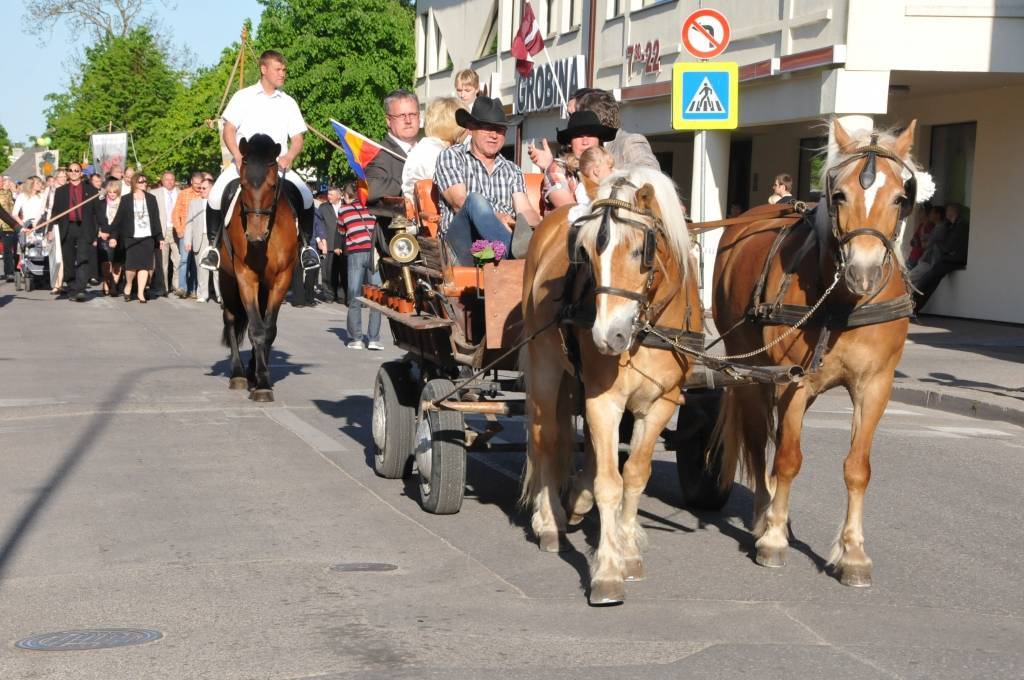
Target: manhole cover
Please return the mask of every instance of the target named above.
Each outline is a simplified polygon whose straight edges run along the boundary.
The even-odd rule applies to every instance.
[[[340,572],[383,572],[397,570],[397,565],[386,563],[340,563],[332,566],[330,570]]]
[[[54,632],[35,635],[16,642],[16,647],[29,650],[50,651],[65,651],[88,650],[108,648],[142,644],[162,639],[162,632],[150,629],[130,629],[112,628],[110,629],[91,629]]]

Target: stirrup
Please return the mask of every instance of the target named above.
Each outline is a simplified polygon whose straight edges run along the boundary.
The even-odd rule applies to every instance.
[[[300,253],[300,265],[304,271],[308,271],[318,269],[320,268],[320,261],[316,250],[308,245],[303,247]]]
[[[203,258],[200,262],[200,267],[210,271],[218,271],[220,263],[219,260],[219,251],[215,249],[211,249]]]

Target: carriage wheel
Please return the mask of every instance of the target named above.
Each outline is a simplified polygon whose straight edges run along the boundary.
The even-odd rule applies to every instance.
[[[462,414],[454,411],[432,410],[424,412],[421,407],[417,422],[415,454],[418,471],[422,509],[434,514],[453,514],[459,511],[463,499],[466,476],[466,459],[464,422]],[[449,393],[455,387],[451,381],[444,379],[434,379],[427,383],[420,398],[421,402],[437,399]]]
[[[676,451],[677,470],[684,507],[702,510],[719,510],[727,503],[733,485],[732,479],[723,489],[719,482],[722,464],[722,452],[720,446],[708,456],[712,434],[721,404],[721,390],[696,391],[686,393],[686,405],[680,410],[678,435],[671,444]]]
[[[417,397],[415,385],[409,377],[408,367],[400,361],[392,361],[381,364],[375,380],[373,401],[372,430],[374,446],[374,470],[380,476],[393,479],[401,478],[410,474],[416,422],[416,409]]]

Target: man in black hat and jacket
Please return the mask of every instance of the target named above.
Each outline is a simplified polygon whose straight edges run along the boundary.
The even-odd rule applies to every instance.
[[[456,123],[470,131],[470,145],[456,144],[444,150],[439,156],[434,181],[442,198],[440,230],[460,264],[472,264],[471,246],[474,240],[481,239],[503,243],[507,254],[510,250],[513,230],[534,228],[540,221],[539,213],[529,202],[521,169],[501,155],[509,123],[500,100],[482,96],[476,99],[471,112],[459,109],[456,113]]]
[[[69,299],[83,303],[86,299],[85,291],[89,278],[88,268],[90,251],[96,235],[96,226],[94,222],[94,211],[88,201],[96,197],[98,191],[88,183],[83,181],[82,169],[80,163],[72,162],[67,168],[68,182],[55,190],[52,215],[60,215],[66,212],[58,221],[64,272],[64,279],[68,284]]]

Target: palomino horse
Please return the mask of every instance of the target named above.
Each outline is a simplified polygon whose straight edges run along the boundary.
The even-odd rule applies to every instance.
[[[231,389],[250,389],[252,400],[262,402],[274,401],[268,370],[269,352],[276,337],[278,312],[289,287],[297,255],[296,215],[282,189],[284,182],[276,162],[282,148],[267,135],[257,134],[239,143],[242,159],[237,207],[227,216],[220,251],[222,265],[218,273],[223,300],[223,341],[231,350]],[[252,348],[248,370],[243,369],[239,348],[243,333],[247,328]]]
[[[543,551],[561,550],[567,525],[567,510],[561,501],[573,468],[575,428],[571,417],[579,411],[579,386],[581,381],[589,441],[584,471],[576,479],[568,501],[569,523],[578,523],[596,500],[600,517],[600,542],[591,565],[591,605],[621,604],[625,596],[624,580],[640,580],[645,574],[641,551],[645,535],[637,520],[639,498],[650,477],[653,446],[680,401],[681,389],[692,365],[674,352],[642,346],[639,332],[645,321],[660,328],[702,330],[702,314],[694,269],[689,262],[689,240],[683,210],[672,181],[657,171],[633,169],[613,174],[602,183],[591,213],[577,230],[567,223],[567,209],[556,210],[540,224],[532,237],[525,269],[523,302],[525,333],[528,337],[563,314],[571,302],[594,322],[592,329],[567,324],[544,331],[529,344],[524,361],[527,381],[528,453],[521,502],[533,508],[532,527]],[[628,409],[635,417],[630,453],[621,475],[618,467],[619,421]],[[567,278],[571,263],[578,273]]]
[[[870,586],[873,565],[864,548],[863,519],[864,495],[870,476],[869,456],[874,432],[887,405],[896,368],[902,354],[912,310],[898,246],[900,228],[916,200],[926,200],[934,189],[929,177],[917,168],[910,156],[916,120],[899,135],[866,131],[850,135],[837,120],[832,122],[834,139],[823,174],[826,188],[812,220],[794,228],[793,220],[763,219],[725,228],[715,264],[713,315],[729,355],[748,353],[767,364],[802,364],[808,373],[800,383],[783,387],[770,385],[727,388],[717,427],[724,450],[724,475],[730,480],[740,462],[754,486],[754,529],[757,563],[771,567],[783,567],[787,548],[790,490],[803,462],[800,441],[803,416],[818,395],[835,386],[845,387],[853,402],[852,439],[843,469],[848,495],[847,513],[829,559],[842,584]],[[768,440],[774,441],[776,450],[770,475],[766,468]],[[824,303],[798,331],[793,329],[819,300]]]

